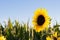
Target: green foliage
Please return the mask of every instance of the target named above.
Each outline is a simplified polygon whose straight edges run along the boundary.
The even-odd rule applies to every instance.
[[[12,23],[10,19],[8,20],[8,24],[5,24],[4,28],[3,25],[0,24],[0,35],[1,35],[5,36],[7,40],[46,40],[47,35],[51,36],[52,32],[51,34],[51,31],[58,32],[58,36],[60,36],[60,28],[59,30],[60,25],[58,24],[54,25],[52,29],[50,26],[49,26],[47,30],[45,28],[45,30],[40,32],[36,32],[33,28],[29,28],[30,26],[29,27],[29,22],[21,24],[22,23],[19,23],[16,19],[14,23],[16,24],[13,25]]]

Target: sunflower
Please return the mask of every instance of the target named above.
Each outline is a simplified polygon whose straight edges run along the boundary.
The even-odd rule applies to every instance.
[[[5,40],[7,39],[3,36],[0,36],[0,40]]]
[[[57,38],[57,34],[58,36],[57,32],[54,32],[53,36]]]
[[[58,37],[57,40],[60,40],[60,37]]]
[[[52,35],[53,39],[56,40],[58,39],[57,34],[57,32],[54,32]]]
[[[50,36],[48,36],[47,35],[46,40],[52,40]]]
[[[50,16],[49,18],[48,13],[46,9],[40,8],[41,9],[37,9],[34,13],[33,20],[32,22],[34,26],[34,29],[37,31],[35,32],[39,32],[43,30],[49,25],[50,21]]]
[[[46,40],[60,40],[60,37],[57,37],[57,32],[55,32],[50,36],[52,37],[48,36],[47,35]]]
[[[57,38],[53,36],[52,40],[53,38],[53,40],[57,40]]]
[[[48,36],[47,35],[46,40],[57,40],[58,39],[59,40],[60,38],[57,38],[53,36],[52,37]]]

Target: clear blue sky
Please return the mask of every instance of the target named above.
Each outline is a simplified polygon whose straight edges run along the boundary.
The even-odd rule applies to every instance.
[[[20,21],[21,22],[22,21],[27,22],[27,21],[30,17],[30,23],[32,21],[32,17],[34,12],[37,8],[46,8],[48,11],[49,17],[50,15],[53,20],[54,20],[54,19],[58,21],[59,23],[60,21],[60,0],[0,0],[0,22],[3,22],[4,20],[8,20],[9,16],[13,22],[15,19],[16,19]]]

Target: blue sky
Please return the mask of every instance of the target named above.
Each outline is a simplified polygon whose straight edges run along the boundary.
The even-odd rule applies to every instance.
[[[50,15],[53,21],[58,20],[56,21],[60,22],[60,0],[0,0],[0,22],[4,23],[3,22],[4,20],[8,20],[9,16],[13,22],[15,19],[16,19],[20,21],[20,22],[24,21],[22,22],[27,22],[28,19],[30,19],[30,23],[31,23],[33,14],[36,9],[39,8],[46,8],[48,11],[49,17]]]

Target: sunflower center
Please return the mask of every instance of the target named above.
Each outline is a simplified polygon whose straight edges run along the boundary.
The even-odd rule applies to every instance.
[[[52,38],[55,40],[57,40],[57,38],[55,37]]]
[[[45,19],[43,15],[39,15],[37,19],[37,24],[39,25],[43,25],[45,21]]]

